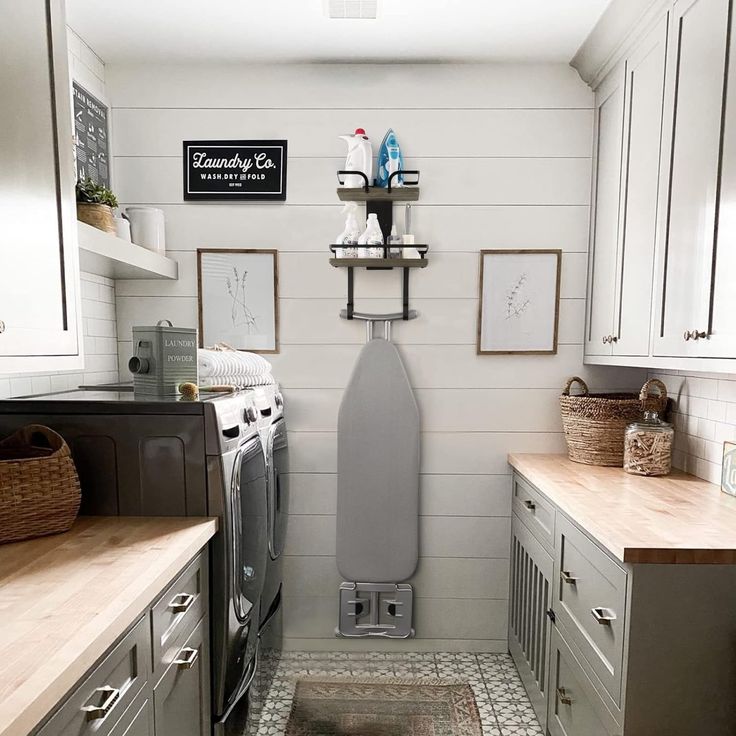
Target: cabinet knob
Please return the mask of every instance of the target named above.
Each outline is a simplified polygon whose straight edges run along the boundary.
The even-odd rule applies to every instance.
[[[578,578],[574,577],[568,571],[560,570],[560,576],[561,580],[567,584],[574,585],[577,583]]]
[[[572,700],[564,687],[560,687],[556,689],[559,702],[566,705],[572,705]]]
[[[695,329],[691,331],[685,331],[684,336],[685,341],[703,339],[707,337],[707,332]]]
[[[534,511],[536,507],[535,503],[533,501],[529,500],[525,500],[524,503],[525,507],[530,511]]]
[[[602,340],[603,344],[605,344],[609,343],[610,339],[610,336],[603,336]]]
[[[686,330],[683,336],[685,341],[689,341],[691,338],[691,332]]]
[[[6,329],[6,325],[5,325],[4,321],[0,320],[0,334],[4,333]]]
[[[199,656],[199,650],[197,649],[187,647],[180,650],[178,658],[173,661],[173,664],[176,664],[179,669],[190,669],[193,667]]]
[[[601,607],[596,607],[591,609],[591,613],[597,622],[602,625],[610,626],[612,621],[615,621],[617,617],[612,610]]]
[[[87,722],[91,721],[104,719],[113,708],[117,702],[120,696],[120,690],[109,685],[105,685],[96,689],[95,694],[103,697],[103,701],[98,705],[89,705],[82,707],[81,711],[85,712]]]
[[[616,336],[610,336],[609,338],[609,342],[613,343],[617,343],[618,341],[618,337]]]

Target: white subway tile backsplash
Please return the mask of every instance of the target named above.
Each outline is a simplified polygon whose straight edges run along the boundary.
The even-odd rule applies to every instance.
[[[659,371],[649,374],[664,381],[671,396],[676,402],[675,412],[671,418],[676,432],[672,465],[713,483],[720,483],[723,441],[736,441],[736,376],[725,376],[717,374],[693,374],[681,371],[675,376],[670,372]]]

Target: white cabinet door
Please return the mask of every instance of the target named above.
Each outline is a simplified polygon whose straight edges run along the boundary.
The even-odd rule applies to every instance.
[[[616,294],[616,321],[614,328],[613,354],[627,356],[648,356],[650,346],[652,290],[656,234],[664,92],[669,14],[666,14],[646,36],[629,57],[627,68],[623,166],[618,274]]]
[[[657,306],[654,329],[654,354],[658,356],[697,356],[701,340],[685,340],[685,332],[707,332],[711,266],[714,246],[723,100],[730,0],[679,0],[674,7],[672,42],[669,63],[674,73],[667,91],[666,122],[669,180],[663,196],[664,214],[658,250]]]
[[[74,193],[74,172],[65,25],[62,4],[56,0],[0,0],[0,46],[3,58],[0,80],[0,317],[0,373],[39,371],[78,367],[81,363],[78,300],[78,271]]]
[[[723,131],[720,192],[717,216],[716,247],[712,262],[710,278],[711,282],[711,297],[709,306],[708,339],[698,341],[698,350],[703,357],[724,358],[736,358],[736,146],[736,40],[732,31]]]
[[[625,63],[609,74],[599,87],[596,94],[594,169],[588,280],[587,316],[585,350],[587,355],[610,355],[612,349],[610,339],[613,333],[616,286],[617,255],[619,230],[619,211],[621,184],[621,171],[625,74]]]

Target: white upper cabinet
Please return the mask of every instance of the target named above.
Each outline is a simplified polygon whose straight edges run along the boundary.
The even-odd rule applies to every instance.
[[[720,192],[717,219],[715,253],[708,264],[709,288],[708,319],[707,323],[708,339],[697,341],[699,355],[710,358],[736,358],[736,286],[734,282],[736,277],[736,40],[732,30],[730,37],[729,69],[727,74],[728,86],[726,90],[722,146]]]
[[[655,288],[657,304],[654,332],[654,356],[698,356],[708,333],[711,269],[715,236],[720,154],[729,17],[729,0],[681,0],[674,5],[674,28],[670,62],[674,70],[667,92],[666,107],[666,137],[668,181],[664,188],[657,282]]]
[[[586,332],[586,356],[648,356],[650,344],[652,289],[657,220],[664,86],[665,80],[668,20],[666,16],[661,18],[625,59],[604,80],[596,89],[596,120],[593,192],[589,265],[588,316]]]
[[[74,193],[74,168],[65,25],[62,4],[56,0],[0,0],[0,46],[3,58],[0,81],[0,374],[80,368],[82,363],[79,324],[79,290]]]
[[[616,299],[616,275],[621,177],[622,143],[624,111],[625,62],[619,67],[613,70],[599,87],[596,94],[594,169],[589,263],[586,338],[586,353],[590,355],[610,355],[613,341],[614,308]]]
[[[630,3],[614,0],[606,17],[608,25],[592,34],[574,61],[584,78],[596,87],[598,116],[586,331],[586,362],[689,370],[736,372],[736,289],[733,284],[736,267],[736,40],[732,32],[733,0],[657,0],[636,20]],[[617,133],[604,108],[622,89],[623,93],[620,169],[616,170]],[[626,26],[615,12],[630,18]]]
[[[613,354],[625,356],[649,356],[654,263],[657,222],[664,92],[669,15],[665,15],[634,49],[627,62],[622,189],[620,213],[616,295]]]

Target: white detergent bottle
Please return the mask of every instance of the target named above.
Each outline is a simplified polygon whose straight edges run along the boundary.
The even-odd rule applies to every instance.
[[[352,246],[357,246],[361,233],[357,215],[357,204],[354,202],[347,202],[342,210],[347,216],[344,230],[337,236],[335,243],[339,245]],[[346,247],[341,249],[337,250],[336,257],[351,258],[358,257],[358,251],[357,247]]]
[[[348,171],[361,171],[367,176],[369,185],[373,185],[373,155],[370,141],[363,128],[357,128],[354,134],[346,134],[338,137],[346,142],[348,149],[346,161],[344,169]],[[352,175],[345,175],[343,187],[350,188],[360,188],[366,185],[362,176]]]
[[[358,241],[360,245],[377,246],[382,246],[378,247],[359,248],[359,257],[364,258],[382,258],[384,254],[384,239],[376,213],[369,213],[366,224],[366,228]]]

